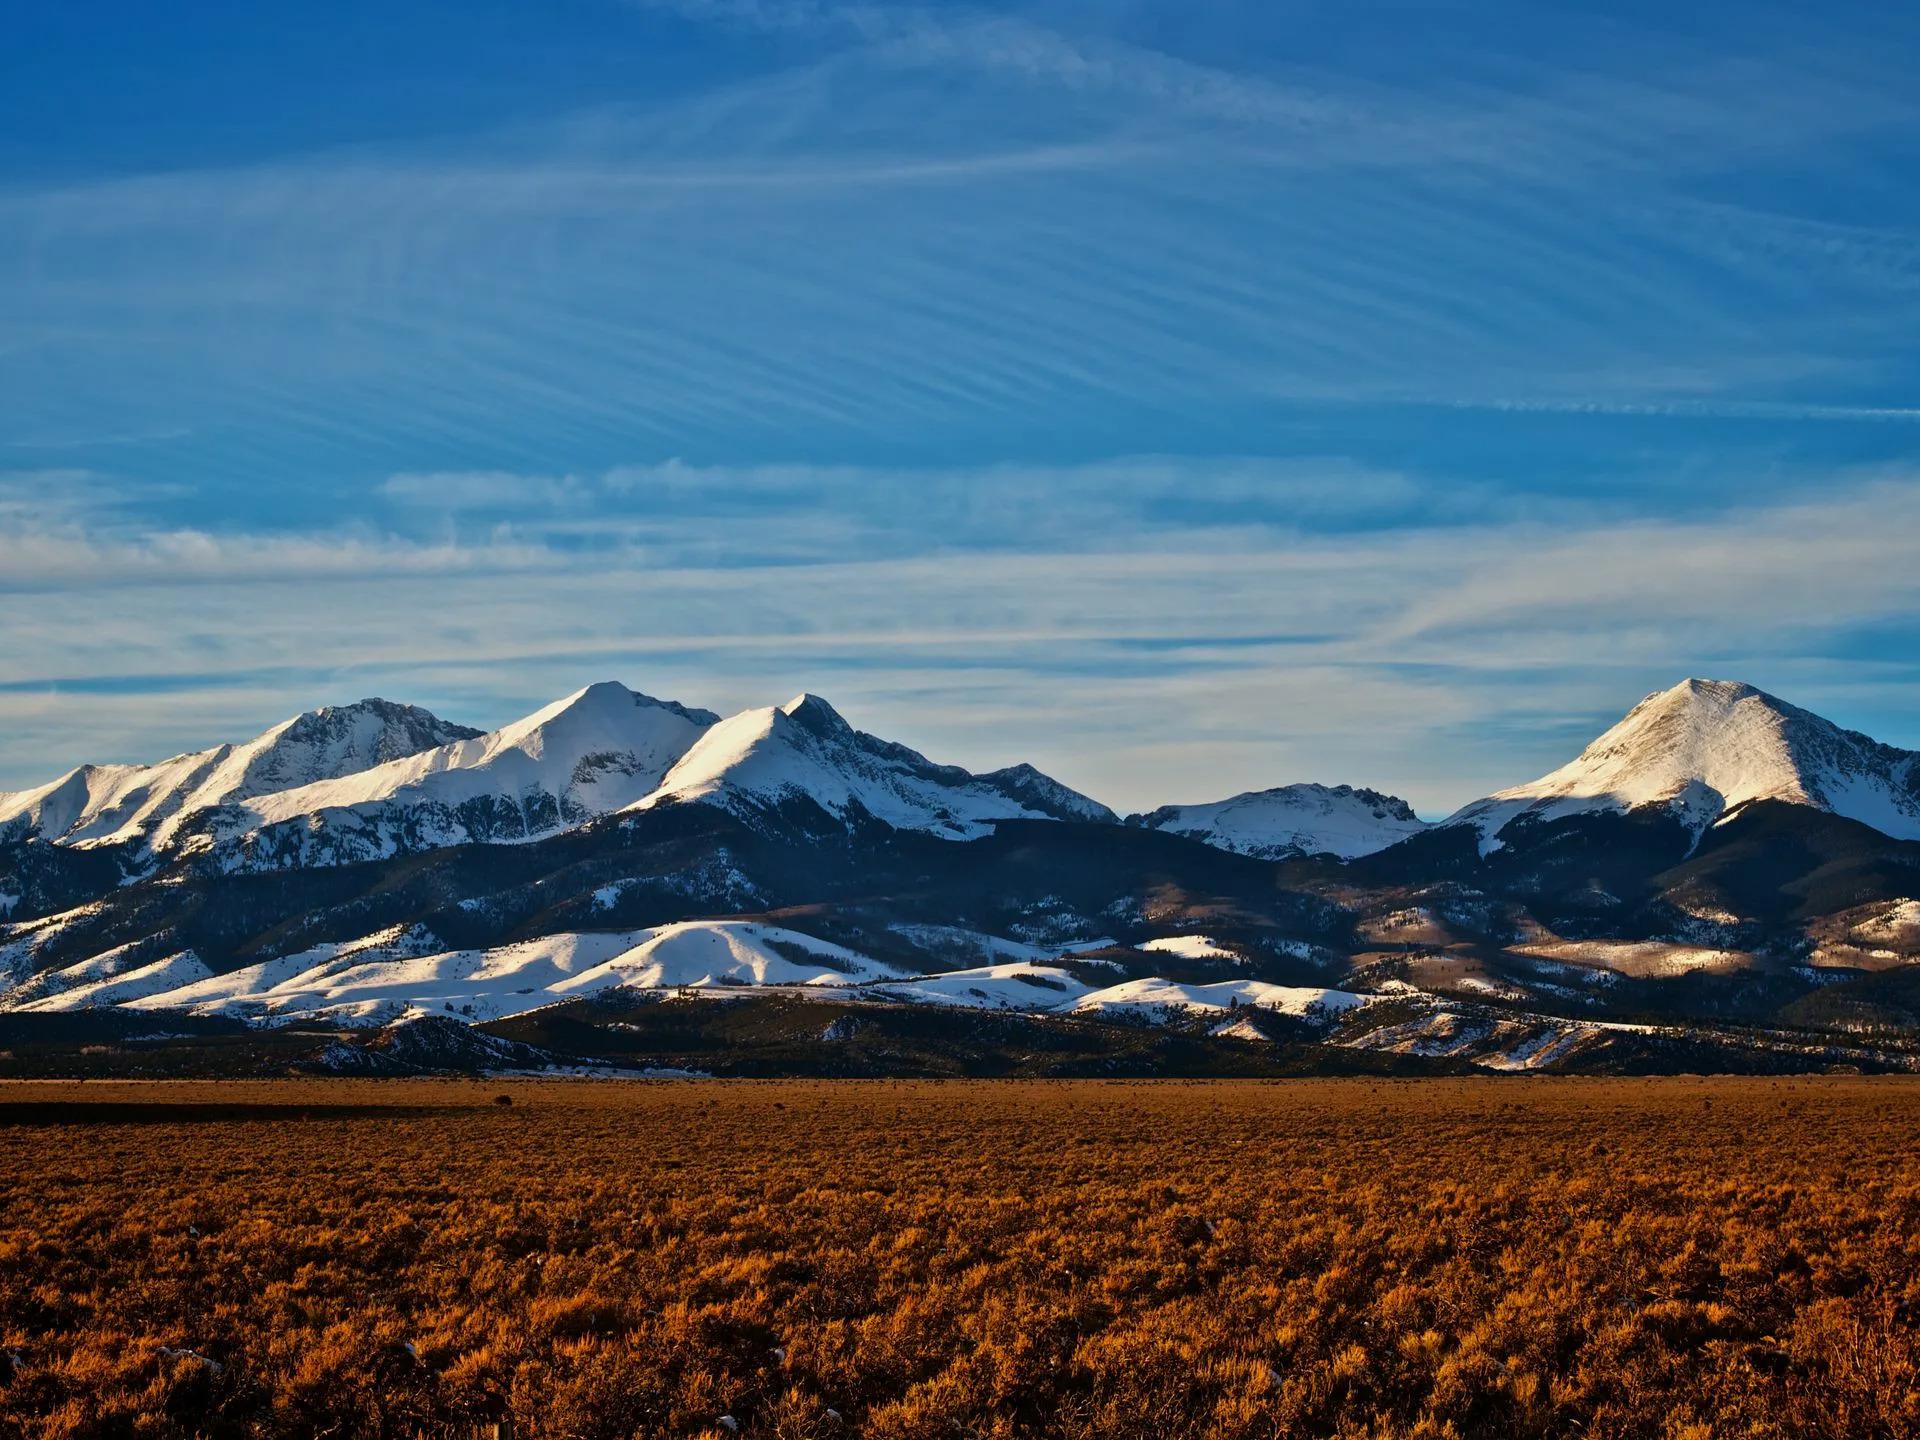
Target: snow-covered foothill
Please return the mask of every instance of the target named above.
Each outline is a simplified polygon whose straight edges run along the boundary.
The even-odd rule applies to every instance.
[[[1014,961],[927,976],[879,988],[885,998],[916,1003],[966,1008],[1047,1011],[1062,1009],[1094,991],[1094,987],[1066,968],[1027,961]]]
[[[1201,984],[1185,984],[1149,976],[1087,993],[1070,1006],[1071,1013],[1086,1015],[1135,1015],[1153,1019],[1168,1019],[1179,1013],[1230,1011],[1246,1005],[1291,1016],[1334,1013],[1368,1003],[1368,996],[1335,989],[1278,985],[1254,980],[1232,980]]]
[[[645,938],[598,965],[550,986],[555,997],[567,997],[613,986],[640,989],[697,989],[734,985],[843,986],[902,977],[901,971],[840,946],[782,927],[743,921],[690,921],[663,926],[646,933]]]
[[[1209,936],[1195,934],[1156,938],[1139,944],[1136,948],[1143,951],[1169,954],[1192,960],[1221,959],[1236,961],[1243,959],[1237,953],[1221,945]]]
[[[121,1003],[146,1012],[175,1010],[276,1023],[312,1018],[347,1024],[383,1024],[408,1014],[448,1015],[471,1021],[502,1018],[609,988],[663,990],[765,985],[845,987],[904,978],[904,972],[813,936],[756,921],[690,921],[627,932],[568,932],[489,949],[425,950],[412,932],[389,932],[345,945],[326,944],[221,975],[183,971],[169,984],[145,981],[121,994],[89,988],[83,1003]]]
[[[73,986],[18,1006],[24,1012],[67,1012],[118,1005],[175,989],[181,985],[206,977],[211,971],[190,949]]]

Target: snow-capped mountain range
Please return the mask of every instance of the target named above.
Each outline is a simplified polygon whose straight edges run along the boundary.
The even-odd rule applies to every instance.
[[[726,717],[600,682],[486,734],[378,699],[299,715],[253,739],[147,765],[93,765],[0,801],[0,1024],[145,1038],[196,1027],[345,1030],[419,1021],[523,1028],[608,1026],[616,1051],[684,1022],[646,1008],[671,999],[762,997],[770,1020],[727,1032],[833,1046],[881,1013],[912,1016],[864,1064],[980,1017],[966,1044],[1027,1046],[1023,1024],[1153,1026],[1236,1044],[1352,1046],[1508,1068],[1620,1063],[1700,1066],[1752,1051],[1920,1070],[1920,1025],[1896,976],[1920,957],[1920,755],[1885,746],[1742,684],[1693,679],[1645,699],[1566,767],[1430,822],[1378,790],[1300,783],[1127,817],[1022,764],[976,774],[859,730],[813,694]],[[1703,1052],[1645,1039],[1647,1014],[1667,1014],[1693,1035],[1737,1012],[1773,1017],[1789,1036]],[[1845,1053],[1808,1030],[1912,1034],[1911,1054]]]
[[[208,828],[211,843],[253,864],[275,867],[352,862],[473,842],[517,842],[552,834],[632,805],[655,792],[674,765],[720,721],[717,715],[633,692],[616,682],[601,682],[576,692],[496,731],[478,734],[358,772],[257,798],[216,818]]]
[[[621,812],[640,813],[678,804],[711,804],[748,819],[769,819],[797,805],[844,825],[871,821],[957,840],[977,838],[1005,819],[1116,823],[1112,810],[1023,764],[976,775],[855,729],[818,695],[727,717],[638,693],[612,681],[592,685],[486,734],[377,698],[299,715],[252,739],[145,765],[86,765],[39,788],[0,796],[0,844],[35,839],[73,848],[136,845],[148,851],[211,855],[226,868],[292,868],[373,860],[462,844],[525,842]],[[1757,799],[1781,800],[1857,820],[1896,838],[1920,839],[1920,756],[1875,742],[1741,683],[1692,679],[1645,699],[1566,767],[1466,806],[1438,825],[1477,827],[1487,853],[1522,816],[1532,825],[1583,814],[1659,809],[1674,813],[1695,835]],[[1266,860],[1322,855],[1353,861],[1432,829],[1404,801],[1374,790],[1299,782],[1205,804],[1165,806],[1126,821]]]

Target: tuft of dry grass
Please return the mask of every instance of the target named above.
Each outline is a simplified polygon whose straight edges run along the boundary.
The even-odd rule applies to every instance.
[[[530,1084],[438,1082],[8,1085],[0,1100],[0,1435],[54,1436],[505,1436],[1022,1437],[1908,1436],[1920,1433],[1920,1086],[1903,1080]]]

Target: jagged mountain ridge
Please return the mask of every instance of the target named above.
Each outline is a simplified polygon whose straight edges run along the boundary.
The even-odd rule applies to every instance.
[[[234,864],[264,868],[357,862],[461,844],[523,841],[570,828],[622,808],[653,790],[674,764],[720,719],[715,713],[653,698],[611,681],[593,684],[501,728],[350,775],[265,796],[220,816],[214,839]]]
[[[932,1014],[1020,1015],[1020,1044],[1069,1044],[1064,1026],[1153,1027],[1257,1047],[1307,1044],[1488,1068],[1920,1066],[1920,1025],[1899,975],[1920,963],[1920,846],[1860,823],[1866,815],[1898,829],[1914,759],[1739,686],[1697,681],[1644,702],[1572,768],[1432,827],[1377,792],[1299,786],[1113,824],[1111,813],[1023,766],[976,776],[854,729],[817,696],[723,719],[611,687],[591,687],[514,725],[333,779],[207,809],[181,833],[197,846],[127,867],[111,845],[0,844],[0,1021],[10,1034],[162,1036],[200,1026],[349,1028],[423,1014],[539,1034],[557,1010],[581,1036],[643,1063],[682,1064],[689,1034],[750,1036],[766,1015],[806,1038],[810,1065]],[[310,838],[360,835],[391,813],[429,823],[436,803],[458,820],[340,866]],[[1302,841],[1301,814],[1409,830],[1404,840],[1342,860],[1324,834]],[[284,866],[206,863],[281,835],[304,837]],[[484,845],[457,806],[478,798],[477,817],[508,817]],[[485,1069],[498,1061],[461,1043],[447,1053]],[[1470,820],[1498,805],[1491,848]],[[1197,809],[1215,824],[1197,837],[1179,832]],[[1235,852],[1264,843],[1288,851],[1279,859]],[[880,1042],[863,1064],[900,1064]],[[696,1020],[741,1006],[739,1023]]]
[[[70,845],[106,845],[138,840],[164,847],[181,829],[206,812],[311,783],[331,780],[478,735],[478,731],[444,721],[422,708],[368,698],[353,704],[307,711],[239,744],[224,744],[150,764],[84,765],[44,787],[0,796],[0,843],[34,838]]]
[[[283,752],[324,719],[338,727],[342,711],[325,711],[289,722],[246,746],[225,746],[151,767],[89,767],[40,790],[0,798],[0,843],[38,838],[58,845],[125,844],[195,855],[224,869],[291,869],[371,861],[466,844],[527,842],[619,812],[701,802],[765,821],[798,804],[843,825],[873,821],[957,839],[978,837],[997,820],[1045,818],[1114,822],[1112,811],[1024,764],[977,775],[853,728],[817,695],[729,717],[640,694],[616,682],[601,681],[490,733],[448,724],[413,708],[369,700],[354,712],[409,718],[404,738],[343,748],[329,763],[300,763]],[[91,797],[68,803],[66,792],[98,774]]]

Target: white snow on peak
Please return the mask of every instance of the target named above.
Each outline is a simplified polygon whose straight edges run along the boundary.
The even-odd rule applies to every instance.
[[[1498,848],[1500,831],[1524,814],[1549,820],[1585,813],[1667,806],[1697,835],[1738,809],[1758,800],[1776,800],[1809,806],[1865,823],[1897,838],[1920,840],[1920,755],[1886,746],[1739,682],[1691,679],[1647,697],[1568,765],[1532,783],[1508,789],[1465,807],[1444,823],[1478,825],[1484,849]]]
[[[1131,823],[1184,836],[1233,852],[1268,860],[1325,853],[1349,860],[1373,853],[1429,828],[1403,800],[1373,790],[1304,783],[1238,795],[1208,804],[1167,806],[1129,819]]]
[[[909,748],[854,730],[824,699],[804,693],[784,705],[742,712],[712,726],[671,770],[657,789],[631,806],[640,811],[665,803],[703,802],[720,805],[749,816],[797,801],[809,801],[841,821],[863,812],[898,829],[920,830],[948,838],[977,838],[999,820],[1059,818],[1064,795],[1070,818],[1111,818],[1110,811],[1025,767],[983,775],[934,763]]]
[[[208,811],[316,782],[349,775],[478,733],[440,720],[421,708],[371,699],[348,705],[322,708],[286,720],[251,740],[176,756],[153,764],[87,765],[37,789],[0,796],[0,840],[34,837],[79,846],[139,840],[165,846],[189,820]]]
[[[1207,1032],[1214,1037],[1259,1042],[1266,1042],[1269,1038],[1252,1016],[1246,1013],[1247,1007],[1241,1007],[1239,1018],[1226,1020],[1214,1026]]]
[[[371,858],[468,841],[507,841],[537,838],[616,810],[646,795],[719,717],[633,692],[617,682],[603,682],[582,689],[509,725],[342,778],[279,792],[251,802],[225,829],[232,835],[300,822],[264,839],[269,851],[285,845],[295,853],[280,857],[309,863]]]

